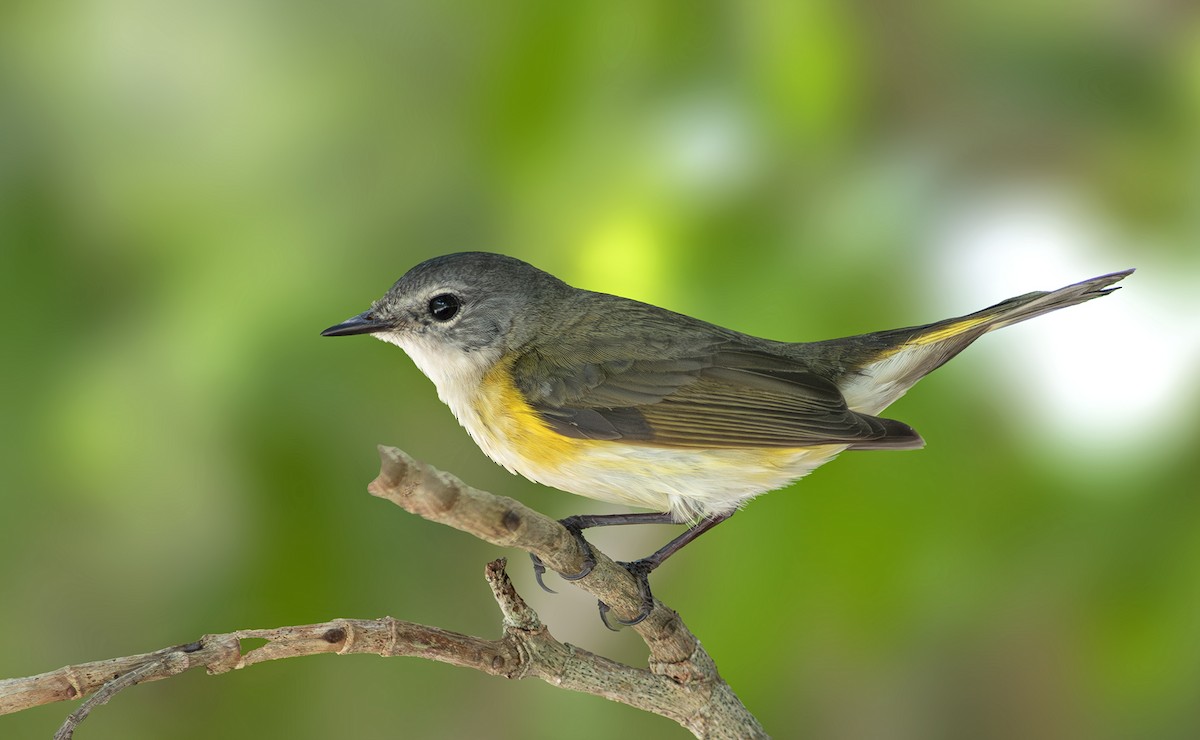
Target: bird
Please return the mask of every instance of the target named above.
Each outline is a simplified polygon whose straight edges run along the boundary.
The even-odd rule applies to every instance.
[[[320,332],[324,336],[371,335],[404,350],[485,455],[511,472],[562,491],[651,511],[569,516],[561,522],[578,538],[587,558],[579,574],[558,574],[569,581],[585,577],[595,563],[582,531],[589,527],[646,523],[681,523],[688,527],[653,555],[623,564],[637,580],[644,600],[642,612],[621,626],[645,620],[653,605],[648,575],[677,551],[760,495],[786,486],[847,450],[903,450],[923,447],[923,438],[907,423],[878,415],[918,381],[990,331],[1109,294],[1133,269],[1102,275],[1055,290],[1025,293],[972,313],[932,323],[813,342],[785,342],[756,337],[643,302],[575,287],[517,258],[488,252],[462,252],[431,258],[410,269],[366,311]],[[544,565],[534,556],[535,574],[543,588]],[[611,628],[606,605],[600,604],[601,618]]]

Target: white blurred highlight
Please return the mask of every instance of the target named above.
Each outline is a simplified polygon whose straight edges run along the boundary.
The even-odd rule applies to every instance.
[[[658,122],[656,135],[651,140],[654,164],[672,189],[691,197],[717,196],[737,189],[751,177],[760,159],[752,123],[737,102],[718,95],[691,98],[667,108]]]
[[[1033,290],[1050,290],[1101,274],[1132,267],[1137,269],[1114,295],[1034,319],[985,338],[969,351],[993,368],[989,381],[1015,409],[1031,445],[1055,456],[1066,453],[1088,461],[1090,469],[1100,472],[1143,467],[1172,452],[1184,426],[1195,423],[1189,412],[1196,408],[1198,395],[1195,370],[1200,353],[1200,292],[1195,289],[1195,271],[1162,263],[1150,249],[1135,257],[1130,249],[1114,249],[1116,238],[1097,217],[1063,193],[1028,190],[984,195],[949,214],[935,242],[932,262],[940,287],[936,308],[949,317]]]

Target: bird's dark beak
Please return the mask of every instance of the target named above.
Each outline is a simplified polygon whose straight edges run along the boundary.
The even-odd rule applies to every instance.
[[[353,317],[339,324],[329,327],[321,332],[321,336],[343,336],[373,333],[391,328],[391,323],[375,318],[369,311]]]

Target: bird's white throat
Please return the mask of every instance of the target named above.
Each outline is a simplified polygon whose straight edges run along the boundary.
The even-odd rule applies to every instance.
[[[449,407],[460,422],[470,431],[477,420],[474,400],[477,396],[483,376],[493,366],[499,350],[464,352],[445,343],[418,333],[393,331],[374,333],[377,339],[396,345],[406,352],[420,371],[434,383],[441,401]]]

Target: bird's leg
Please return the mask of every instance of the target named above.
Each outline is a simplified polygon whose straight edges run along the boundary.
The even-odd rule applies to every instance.
[[[578,515],[565,518],[559,521],[577,540],[584,555],[584,563],[580,571],[574,574],[559,574],[564,580],[573,581],[581,579],[590,573],[595,564],[590,544],[582,535],[582,530],[594,527],[637,524],[675,523],[669,512],[661,513],[635,513]],[[530,552],[536,580],[540,587],[547,592],[556,593],[542,581],[547,568],[539,557]]]
[[[624,562],[618,561],[634,578],[638,584],[643,601],[642,609],[636,617],[630,620],[614,618],[619,627],[614,627],[608,618],[609,606],[603,602],[598,603],[601,618],[607,628],[616,631],[621,626],[633,626],[647,618],[653,607],[653,597],[648,580],[649,574],[666,561],[669,557],[700,536],[731,516],[732,512],[703,519],[690,527],[651,555],[636,561]],[[574,535],[584,553],[585,561],[580,571],[574,574],[558,574],[565,580],[572,581],[581,579],[590,573],[595,564],[591,546],[582,535],[582,530],[595,527],[634,524],[670,524],[676,522],[669,512],[655,513],[637,513],[576,515],[560,520],[561,524]],[[551,593],[556,593],[544,584],[543,579],[546,568],[540,558],[531,553],[536,580],[544,590]]]
[[[617,563],[626,568],[638,583],[643,602],[641,610],[637,616],[630,620],[614,618],[619,626],[613,627],[607,615],[610,607],[603,602],[598,602],[601,619],[608,628],[615,631],[621,626],[634,626],[648,617],[653,608],[653,599],[648,580],[649,575],[672,555],[697,538],[731,516],[732,512],[703,519],[690,527],[651,555],[636,561]]]

